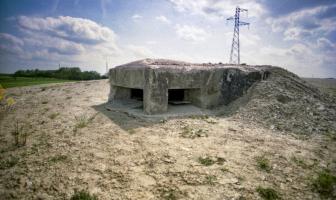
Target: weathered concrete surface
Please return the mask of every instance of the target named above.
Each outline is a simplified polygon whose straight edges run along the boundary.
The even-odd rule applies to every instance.
[[[123,65],[110,69],[110,80],[111,88],[109,101],[129,99],[131,95],[131,89],[143,89],[143,109],[146,114],[157,114],[167,112],[168,106],[168,89],[185,89],[184,94],[184,98],[192,103],[192,104],[201,108],[213,108],[224,104],[228,104],[244,94],[252,84],[265,78],[268,72],[268,66],[229,65],[225,64],[195,64],[170,60],[156,59],[144,59]]]

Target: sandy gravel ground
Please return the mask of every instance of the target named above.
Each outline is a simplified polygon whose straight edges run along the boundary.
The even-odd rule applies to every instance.
[[[122,113],[107,111],[104,107],[108,97],[109,87],[106,80],[88,82],[68,83],[8,89],[9,94],[15,98],[17,102],[13,111],[1,121],[0,146],[1,153],[0,184],[0,199],[68,199],[73,195],[75,190],[86,190],[102,199],[261,199],[256,190],[258,186],[274,188],[285,199],[320,199],[319,195],[312,190],[312,180],[320,170],[327,168],[335,171],[336,153],[335,137],[320,135],[303,136],[263,128],[254,123],[248,123],[232,117],[221,117],[172,119],[155,123],[129,117]],[[26,146],[15,147],[12,133],[18,121],[20,132],[28,134]],[[270,170],[263,170],[258,167],[257,157],[269,159]]]

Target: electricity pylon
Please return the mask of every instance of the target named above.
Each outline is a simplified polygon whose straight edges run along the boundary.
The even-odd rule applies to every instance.
[[[235,15],[232,17],[227,18],[227,20],[234,20],[234,30],[232,43],[230,57],[230,64],[240,64],[240,51],[239,32],[239,26],[250,25],[250,23],[240,21],[240,12],[248,12],[248,10],[237,7],[236,8]]]

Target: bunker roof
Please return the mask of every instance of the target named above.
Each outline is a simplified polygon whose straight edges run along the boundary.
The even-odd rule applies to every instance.
[[[180,61],[165,59],[152,59],[146,58],[148,59],[139,60],[122,65],[117,66],[114,68],[121,69],[141,69],[147,68],[154,69],[177,70],[209,70],[219,68],[233,68],[237,69],[238,68],[242,70],[243,71],[248,71],[259,70],[261,69],[257,66],[252,66],[243,64],[239,65],[230,64],[216,63],[191,63]]]

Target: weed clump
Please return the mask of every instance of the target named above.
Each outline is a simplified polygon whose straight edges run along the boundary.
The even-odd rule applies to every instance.
[[[0,169],[2,170],[10,168],[14,166],[18,163],[19,159],[17,157],[11,156],[10,157],[6,159],[2,159],[0,162]]]
[[[270,165],[270,161],[264,156],[257,156],[255,159],[257,163],[257,167],[261,170],[263,170],[267,172],[270,172],[272,168]]]
[[[14,138],[14,145],[17,147],[25,146],[26,145],[27,137],[27,132],[25,131],[23,131],[23,126],[18,123],[20,122],[16,121],[14,128],[14,131],[13,129],[12,134]]]
[[[162,191],[161,195],[160,195],[163,199],[168,200],[174,200],[178,199],[176,192],[172,189],[170,189],[166,191]]]
[[[204,157],[199,157],[198,159],[199,163],[205,166],[210,166],[214,164],[215,164],[215,160],[214,160],[209,157],[206,157],[202,158]]]
[[[334,189],[336,186],[336,176],[332,175],[329,170],[325,170],[318,173],[318,177],[313,180],[313,190],[318,192],[321,196],[326,198],[331,197],[335,197],[336,195]],[[334,195],[333,193],[334,191]]]
[[[94,116],[89,117],[85,115],[82,115],[78,117],[75,117],[76,121],[75,127],[74,130],[75,132],[79,129],[86,127],[87,125],[93,121],[97,114],[92,115]]]
[[[98,200],[98,197],[95,195],[93,195],[88,192],[84,190],[80,190],[82,191],[76,191],[72,197],[71,196],[70,200]]]
[[[225,167],[224,167],[220,169],[223,173],[229,172],[229,169]]]
[[[205,183],[211,185],[215,185],[216,180],[217,180],[216,176],[210,175],[209,175],[205,177]]]
[[[222,165],[226,160],[223,158],[219,157],[213,158],[207,156],[205,157],[199,157],[198,160],[199,163],[205,166],[210,166],[214,164],[217,164]]]
[[[13,111],[14,106],[16,103],[16,102],[13,97],[9,97],[6,95],[6,91],[2,86],[0,83],[0,120],[4,118],[12,109]]]
[[[305,169],[307,169],[309,166],[305,163],[303,159],[293,156],[292,155],[291,160],[299,166]]]
[[[264,187],[259,186],[256,190],[260,196],[261,197],[266,200],[274,200],[281,199],[280,195],[277,191],[272,188],[268,187],[266,188],[262,188]]]
[[[179,190],[179,188],[165,185],[165,186],[163,185],[162,187],[158,188],[159,195],[159,199],[170,200],[184,199],[183,196],[184,198],[187,194],[186,193]]]
[[[65,155],[59,155],[55,156],[49,159],[49,162],[53,163],[58,162],[64,161],[68,159],[69,158]]]
[[[207,137],[208,135],[206,130],[202,129],[193,129],[188,126],[185,126],[180,134],[181,137],[185,138],[189,138],[193,139],[197,137]]]

